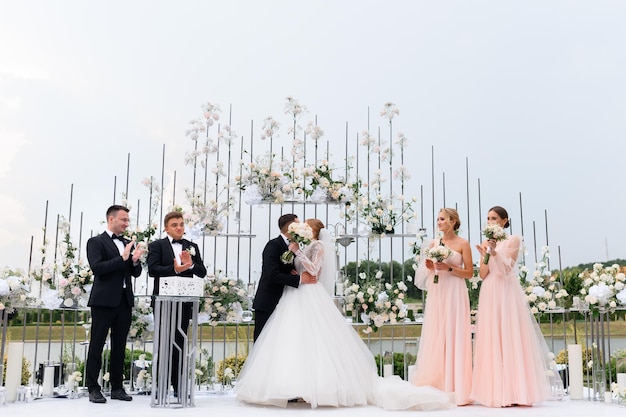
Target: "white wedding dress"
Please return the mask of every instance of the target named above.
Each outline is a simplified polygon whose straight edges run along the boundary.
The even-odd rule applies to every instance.
[[[446,409],[456,407],[449,395],[432,387],[417,387],[397,377],[383,378],[378,376],[374,359],[370,351],[334,304],[326,288],[332,288],[335,274],[321,273],[321,265],[329,265],[324,260],[324,244],[320,241],[315,241],[296,256],[296,267],[298,271],[307,270],[320,279],[318,284],[302,284],[298,289],[286,286],[278,305],[253,347],[235,385],[237,399],[245,402],[285,407],[290,399],[302,398],[314,408],[318,406],[343,406],[376,405],[389,410],[415,409],[420,410]]]

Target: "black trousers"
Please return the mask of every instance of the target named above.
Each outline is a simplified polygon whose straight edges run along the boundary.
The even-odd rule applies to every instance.
[[[102,365],[102,355],[107,336],[110,331],[110,362],[109,366],[111,389],[122,389],[124,358],[127,338],[131,323],[132,309],[126,301],[126,297],[122,297],[119,307],[113,307],[91,306],[91,329],[90,342],[86,365],[85,382],[90,393],[101,389],[98,378]]]

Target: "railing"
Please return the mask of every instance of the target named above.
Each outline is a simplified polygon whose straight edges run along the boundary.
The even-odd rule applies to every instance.
[[[44,371],[46,367],[55,366],[54,383],[56,393],[61,394],[67,383],[68,369],[83,371],[89,344],[89,310],[73,309],[48,310],[40,309],[18,309],[11,321],[6,311],[0,311],[1,337],[0,353],[5,360],[9,342],[24,342],[23,384],[29,389],[33,397],[44,395]],[[581,344],[583,349],[585,384],[588,388],[585,398],[591,401],[606,401],[605,393],[610,392],[612,383],[616,382],[615,371],[615,358],[611,358],[611,349],[626,349],[626,337],[616,337],[611,330],[611,313],[607,311],[596,315],[588,311],[558,310],[545,314],[542,327],[547,344],[555,354],[567,349],[568,342]],[[228,366],[239,370],[252,347],[253,321],[232,323],[219,322],[216,326],[200,324],[197,331],[198,354],[196,358],[196,369],[201,370],[196,376],[196,392],[220,392],[224,390],[223,367]],[[383,375],[383,359],[391,354],[402,361],[402,377],[408,379],[409,367],[416,358],[421,332],[421,322],[408,321],[384,325],[376,332],[367,334],[361,331],[366,327],[361,323],[345,323],[355,328],[374,356],[378,357],[379,372]],[[152,339],[138,340],[129,339],[127,345],[129,366],[125,374],[128,391],[135,393],[145,390],[145,384],[138,384],[137,378],[142,366],[136,366],[138,355],[145,354],[150,358],[154,348]],[[566,390],[568,386],[567,368],[565,364],[560,366]],[[105,355],[103,374],[107,371],[108,364]],[[9,326],[12,321],[22,324]],[[107,382],[102,381],[106,392]],[[37,322],[28,322],[35,317]],[[84,378],[80,384],[84,389]]]

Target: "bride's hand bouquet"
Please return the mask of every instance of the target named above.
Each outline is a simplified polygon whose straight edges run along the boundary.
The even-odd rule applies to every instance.
[[[433,260],[433,262],[442,262],[449,257],[450,253],[451,253],[450,249],[446,246],[442,244],[431,247],[427,252],[427,257]],[[439,280],[438,271],[435,266],[435,273],[433,283],[437,284]]]
[[[506,233],[504,229],[499,225],[494,223],[491,223],[486,225],[482,232],[487,240],[493,240],[497,242],[506,239]],[[484,256],[483,262],[485,265],[489,262],[491,251],[491,247],[487,247],[487,252]]]
[[[311,228],[307,223],[303,223],[293,222],[288,226],[288,231],[291,236],[291,241],[298,243],[301,249],[305,246],[311,243],[313,236],[313,232]],[[286,250],[281,256],[281,261],[285,264],[289,264],[293,262],[295,255],[295,253],[290,250]]]

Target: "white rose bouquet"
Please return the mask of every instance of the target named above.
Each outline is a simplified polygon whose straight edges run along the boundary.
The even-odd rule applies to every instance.
[[[506,239],[506,233],[503,228],[499,224],[491,223],[486,225],[482,232],[484,236],[485,236],[487,240],[491,240],[500,241]],[[485,265],[489,262],[491,251],[491,247],[487,247],[487,252],[484,257],[483,262]]]
[[[442,262],[450,256],[451,250],[446,246],[442,244],[430,247],[427,252],[427,257],[433,260],[433,262]],[[434,281],[433,282],[437,285],[439,278],[438,271],[439,270],[435,269]]]
[[[304,223],[293,222],[289,225],[288,230],[291,236],[291,240],[299,244],[301,248],[311,243],[313,236],[313,232],[311,228],[308,224]],[[281,261],[285,264],[289,264],[293,262],[295,255],[291,250],[286,250],[281,256]]]

